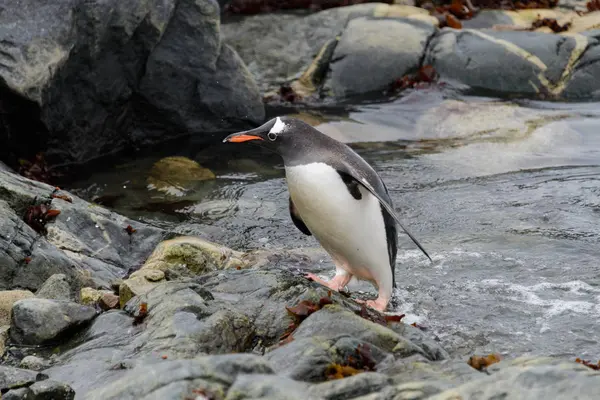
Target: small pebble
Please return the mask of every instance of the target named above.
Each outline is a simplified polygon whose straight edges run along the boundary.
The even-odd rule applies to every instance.
[[[47,367],[47,362],[43,359],[42,358],[35,356],[31,355],[23,358],[20,363],[20,367],[26,369],[37,371],[41,371]]]

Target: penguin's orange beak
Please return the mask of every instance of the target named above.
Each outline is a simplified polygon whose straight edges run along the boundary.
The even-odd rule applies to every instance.
[[[240,143],[251,141],[265,141],[268,133],[274,124],[274,120],[271,120],[256,128],[231,134],[224,139],[223,142]]]
[[[264,140],[262,137],[254,135],[244,134],[232,134],[234,135],[230,135],[224,139],[224,142],[239,143],[245,142],[253,140]]]

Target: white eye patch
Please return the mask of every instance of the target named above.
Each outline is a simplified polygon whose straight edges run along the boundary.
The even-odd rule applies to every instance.
[[[278,116],[276,119],[276,122],[272,128],[269,133],[278,134],[282,132],[286,127],[286,125]]]

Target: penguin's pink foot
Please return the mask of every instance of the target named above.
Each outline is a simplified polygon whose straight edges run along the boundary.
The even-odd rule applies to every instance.
[[[376,310],[380,312],[385,312],[386,309],[389,302],[389,301],[384,298],[379,297],[375,300],[366,300],[356,299],[355,301],[360,304],[365,304],[366,306]]]
[[[314,281],[332,290],[339,292],[348,283],[349,279],[342,275],[337,275],[329,281],[326,281],[320,278],[316,275],[312,273],[306,273],[305,277]]]
[[[329,282],[326,281],[320,278],[315,274],[311,273],[307,273],[305,276],[305,278],[309,279],[315,282],[325,286],[328,286]]]

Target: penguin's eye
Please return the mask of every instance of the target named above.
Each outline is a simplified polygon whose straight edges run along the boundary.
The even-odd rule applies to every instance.
[[[267,135],[267,136],[270,141],[274,141],[276,140],[278,136],[277,133],[273,132],[269,132]]]

